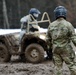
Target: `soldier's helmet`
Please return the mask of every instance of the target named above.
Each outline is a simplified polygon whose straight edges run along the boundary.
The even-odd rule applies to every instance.
[[[29,14],[33,15],[36,19],[40,13],[41,15],[41,13],[38,9],[34,8],[31,8],[29,12]]]
[[[63,6],[60,6],[56,7],[54,11],[55,17],[57,19],[60,17],[64,17],[62,18],[66,19],[67,11],[67,9]]]

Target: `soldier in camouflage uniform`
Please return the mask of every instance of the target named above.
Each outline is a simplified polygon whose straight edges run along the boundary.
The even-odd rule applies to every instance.
[[[75,56],[75,51],[74,53],[73,49],[71,45],[71,40],[74,44],[75,46],[76,44],[76,35],[74,29],[74,28],[71,23],[70,24],[67,20],[66,22],[66,16],[67,12],[66,8],[62,6],[57,6],[59,7],[56,7],[54,11],[55,15],[56,21],[53,22],[49,25],[47,33],[47,41],[50,47],[52,47],[53,57],[53,59],[55,67],[55,71],[54,71],[56,75],[63,75],[62,72],[62,66],[64,61],[67,65],[70,71],[71,75],[76,75],[76,65],[74,60]]]

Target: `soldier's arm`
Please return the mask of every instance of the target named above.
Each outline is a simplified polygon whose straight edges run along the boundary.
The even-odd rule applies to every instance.
[[[71,23],[69,26],[69,32],[70,38],[74,45],[76,46],[76,36],[74,28]]]
[[[52,46],[52,40],[50,32],[50,27],[49,25],[48,30],[46,34],[46,40],[48,45],[51,46]]]

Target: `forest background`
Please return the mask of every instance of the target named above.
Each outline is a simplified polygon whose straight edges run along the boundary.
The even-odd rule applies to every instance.
[[[71,22],[76,29],[76,0],[0,0],[0,29],[15,29],[20,28],[20,23],[21,25],[20,20],[21,18],[26,15],[29,14],[29,10],[32,8],[36,8],[40,10],[41,11],[41,15],[40,15],[41,17],[43,13],[46,12],[49,14],[51,22],[52,21],[54,21],[55,20],[53,10],[54,12],[55,7],[61,5],[66,7],[68,11],[67,20]],[[47,27],[45,23],[43,26],[43,27]]]

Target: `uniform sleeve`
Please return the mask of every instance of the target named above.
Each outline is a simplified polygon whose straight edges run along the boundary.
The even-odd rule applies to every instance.
[[[20,22],[24,22],[23,23],[28,21],[28,16],[25,16],[21,18],[20,21]]]
[[[74,28],[71,23],[69,27],[69,32],[70,38],[74,45],[76,46],[76,36]]]
[[[50,25],[49,25],[46,35],[46,40],[48,45],[51,46],[52,46],[52,40],[50,32]]]

